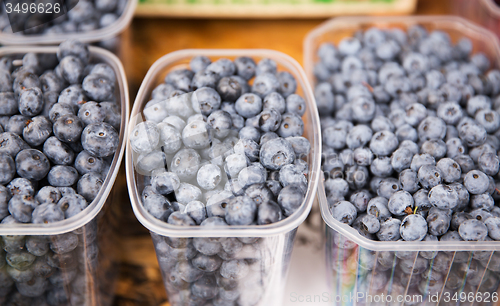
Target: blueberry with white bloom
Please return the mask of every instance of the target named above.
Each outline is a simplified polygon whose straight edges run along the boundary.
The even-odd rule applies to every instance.
[[[486,225],[482,222],[474,219],[470,219],[463,222],[459,227],[458,231],[462,239],[466,241],[483,241],[488,234],[488,229]]]
[[[406,216],[401,223],[400,232],[401,237],[406,241],[420,241],[426,236],[427,232],[427,223],[425,219],[421,216],[416,214],[411,214]]]
[[[212,164],[208,164],[203,166],[198,170],[197,177],[197,181],[200,187],[201,187],[206,190],[211,190],[215,188],[221,181],[222,179],[222,174],[220,168],[217,166]]]
[[[130,144],[135,153],[147,153],[153,151],[157,146],[159,142],[160,134],[156,124],[154,122],[146,121],[140,123],[136,125],[130,134],[129,137]]]

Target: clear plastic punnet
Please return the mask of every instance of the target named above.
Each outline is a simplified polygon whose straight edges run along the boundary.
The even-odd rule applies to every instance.
[[[111,305],[114,295],[114,287],[118,269],[117,258],[119,254],[117,230],[118,226],[116,216],[111,209],[114,196],[117,191],[113,186],[119,170],[125,149],[125,137],[129,116],[129,104],[128,87],[124,69],[118,58],[108,51],[95,47],[89,47],[90,55],[90,63],[106,63],[114,70],[116,77],[115,96],[117,105],[121,110],[121,119],[119,135],[120,141],[101,189],[94,200],[79,214],[59,222],[43,224],[0,224],[1,247],[0,252],[0,305],[16,304],[23,305]],[[2,47],[0,51],[0,57],[8,57],[21,60],[26,53],[53,54],[57,52],[58,47]],[[28,245],[36,247],[31,250]]]
[[[318,199],[323,219],[326,224],[326,257],[328,286],[331,290],[330,305],[496,305],[498,300],[498,291],[500,283],[500,242],[496,241],[449,241],[441,242],[419,241],[377,241],[361,236],[355,228],[338,221],[331,215],[325,191],[324,174],[321,174],[318,189]],[[312,85],[316,83],[313,71],[314,64],[318,61],[316,52],[322,43],[329,42],[336,44],[343,38],[352,36],[358,31],[373,27],[406,29],[413,25],[420,25],[429,30],[439,30],[447,32],[454,42],[463,37],[469,38],[473,44],[473,52],[483,51],[497,69],[500,63],[500,45],[497,37],[492,33],[462,18],[449,16],[406,16],[404,17],[350,17],[330,19],[309,33],[304,42],[305,58],[305,70]]]
[[[493,0],[480,0],[476,1],[462,0],[453,0],[449,2],[450,8],[452,12],[475,22],[494,32],[495,33],[500,36],[500,2]]]
[[[174,52],[164,56],[155,62],[148,72],[140,88],[132,111],[129,132],[139,123],[143,121],[142,110],[150,98],[152,90],[163,81],[167,73],[175,69],[188,68],[190,60],[195,56],[204,55],[214,61],[221,58],[234,59],[241,56],[251,57],[256,62],[264,58],[272,59],[278,64],[278,71],[288,71],[297,81],[297,93],[306,100],[307,110],[302,117],[305,127],[303,136],[311,142],[310,154],[305,158],[309,168],[307,192],[300,208],[287,218],[272,224],[263,225],[202,227],[198,226],[181,227],[169,224],[155,218],[147,212],[142,203],[141,194],[144,188],[144,176],[139,174],[134,168],[136,155],[131,148],[130,141],[127,142],[126,165],[127,180],[130,197],[134,212],[139,221],[151,232],[158,260],[170,303],[174,305],[197,305],[204,302],[191,294],[190,287],[200,275],[191,279],[181,279],[176,271],[191,267],[191,260],[199,253],[192,245],[201,242],[217,244],[227,241],[235,244],[234,253],[216,252],[212,258],[220,263],[219,253],[228,261],[235,259],[244,261],[248,271],[247,276],[241,279],[222,278],[219,269],[204,274],[217,279],[216,289],[226,294],[226,303],[235,303],[239,300],[238,305],[281,305],[283,293],[297,227],[305,220],[315,199],[320,165],[320,135],[319,120],[311,88],[300,65],[289,56],[275,51],[254,49],[238,50],[193,49]],[[194,271],[203,274],[201,270]],[[230,246],[228,252],[233,250]]]
[[[131,21],[137,4],[137,0],[127,0],[126,6],[124,7],[123,12],[114,22],[107,26],[93,30],[87,31],[69,33],[45,34],[29,34],[6,32],[0,31],[0,44],[5,45],[57,45],[66,40],[78,40],[82,42],[91,43],[101,42],[102,46],[112,50],[116,47],[118,43],[116,40],[121,32],[122,32],[127,28]]]

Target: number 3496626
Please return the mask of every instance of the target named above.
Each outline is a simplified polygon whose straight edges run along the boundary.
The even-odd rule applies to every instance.
[[[54,3],[56,4],[48,3],[29,3],[31,4],[25,3],[18,3],[14,5],[11,3],[6,3],[6,14],[15,13],[29,13],[36,14],[34,13],[44,14],[61,13],[61,7],[60,3]]]

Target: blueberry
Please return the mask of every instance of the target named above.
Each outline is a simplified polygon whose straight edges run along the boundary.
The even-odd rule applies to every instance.
[[[186,205],[185,210],[186,214],[192,218],[198,225],[202,223],[207,217],[207,214],[205,204],[199,201],[191,201]]]
[[[461,120],[457,126],[458,133],[461,140],[470,147],[474,147],[483,144],[486,140],[487,134],[485,128],[477,123],[473,120],[469,118],[466,118],[470,120]]]
[[[57,203],[58,208],[64,213],[65,218],[70,218],[76,215],[77,215],[88,206],[88,204],[84,197],[78,194],[73,194],[69,195],[66,195],[61,198]]]
[[[185,146],[192,149],[201,149],[209,147],[211,141],[211,137],[209,133],[209,125],[203,121],[199,120],[196,120],[191,122],[186,125],[182,132],[182,140]]]
[[[293,164],[287,164],[289,165],[284,165],[280,170],[280,183],[281,183],[283,187],[285,187],[291,184],[298,184],[303,183],[301,184],[307,185],[307,179],[303,171],[297,165]]]
[[[463,155],[463,154],[455,157],[454,160],[460,165],[462,172],[462,173],[466,173],[474,169],[475,167],[474,162],[470,156],[468,155]]]
[[[420,241],[426,236],[427,232],[427,223],[425,219],[420,215],[410,214],[404,218],[401,224],[400,230],[400,234],[402,238],[406,241]]]
[[[445,183],[452,183],[459,180],[461,178],[461,174],[462,174],[460,166],[457,162],[450,158],[442,158],[437,162],[436,166],[439,170]]]
[[[29,124],[31,120],[30,117],[28,117],[21,115],[13,115],[15,116],[11,116],[5,128],[5,132],[10,132],[20,136],[22,136],[24,128]]]
[[[248,81],[249,80],[255,75],[255,73],[257,66],[252,58],[248,57],[239,57],[234,60],[234,63],[236,67],[236,74],[244,79]]]
[[[60,61],[65,57],[70,55],[78,57],[84,64],[88,63],[90,56],[89,50],[88,49],[88,45],[79,41],[75,40],[66,40],[59,45],[57,52],[57,57]]]
[[[497,174],[499,169],[499,165],[500,161],[498,157],[495,153],[485,153],[480,156],[478,160],[478,164],[479,170],[488,175],[493,176]]]
[[[235,109],[239,115],[244,116],[242,117],[249,118],[258,115],[262,110],[262,99],[258,96],[251,93],[247,93],[242,95],[236,100],[235,105]]]
[[[454,158],[467,152],[467,147],[463,145],[460,139],[456,137],[452,138],[451,138],[446,141],[447,149],[447,156],[451,158]]]
[[[44,143],[43,148],[43,152],[48,158],[52,163],[59,165],[69,165],[73,163],[74,157],[74,153],[66,144],[62,142],[54,136],[50,136]]]
[[[305,192],[302,186],[296,184],[292,184],[283,188],[280,192],[277,199],[280,206],[283,210],[284,216],[289,216],[295,212],[301,205],[303,201]]]
[[[93,172],[101,173],[104,169],[105,165],[103,159],[93,156],[86,151],[84,150],[79,153],[75,159],[74,167],[78,170],[78,172],[83,175],[84,174],[92,171]]]
[[[33,149],[26,149],[20,152],[19,152],[15,159],[17,172],[20,176],[27,179],[36,180],[41,180],[46,176],[50,169],[50,165],[49,161],[45,155],[41,152],[37,150]]]
[[[74,185],[77,181],[79,177],[78,171],[74,168],[70,166],[57,165],[57,166],[52,167],[47,176],[48,181],[52,186],[63,187],[68,187]]]
[[[155,174],[151,179],[151,185],[157,193],[164,195],[168,195],[176,190],[180,187],[180,181],[178,177],[175,173],[169,172],[161,172],[163,173]]]
[[[429,210],[428,215],[426,219],[428,224],[428,232],[433,235],[437,236],[441,236],[447,232],[450,226],[451,218],[451,214],[449,210],[442,210],[434,207]]]
[[[407,169],[402,171],[399,175],[399,182],[402,190],[412,193],[416,192],[419,188],[418,181],[418,177],[417,172],[414,171],[409,169]]]
[[[472,170],[468,172],[467,173],[464,178],[464,185],[471,195],[472,194],[480,194],[485,193],[489,186],[488,176],[482,172],[477,170]]]
[[[52,131],[52,124],[46,117],[42,116],[37,116],[28,121],[28,125],[23,129],[23,138],[29,145],[34,146],[38,146],[45,142],[46,139],[51,135]]]
[[[145,209],[154,217],[158,219],[166,222],[170,215],[174,210],[171,204],[165,196],[153,192],[149,192],[145,188],[142,195],[142,203]]]
[[[486,225],[482,222],[474,219],[470,219],[463,222],[459,227],[458,231],[462,239],[466,241],[483,241],[488,234],[488,229]]]
[[[68,143],[75,142],[79,140],[83,130],[84,126],[83,122],[75,115],[65,115],[56,120],[53,126],[53,130],[54,134],[60,141]]]
[[[18,194],[23,195],[34,196],[35,192],[35,188],[32,182],[29,180],[25,178],[15,178],[6,186],[10,192],[11,196]]]
[[[391,178],[382,178],[380,182],[376,191],[379,196],[384,197],[388,199],[396,192],[400,190],[401,188],[397,179]]]
[[[32,212],[39,204],[32,196],[26,195],[22,195],[18,194],[15,195],[9,200],[8,209],[11,215],[18,221],[23,223],[27,223],[32,221]]]
[[[215,188],[220,183],[222,179],[221,174],[222,176],[221,171],[219,167],[215,165],[211,164],[208,164],[203,166],[198,170],[197,177],[197,181],[200,186],[201,187],[206,190],[211,190]]]
[[[304,124],[302,120],[299,116],[289,113],[285,113],[287,114],[282,115],[282,119],[281,124],[277,132],[278,135],[285,138],[287,137],[300,136],[304,133]]]
[[[210,71],[207,69],[206,69],[198,71],[192,78],[190,86],[191,89],[195,90],[199,88],[206,87],[216,88],[217,85],[221,77],[215,72],[214,71]]]
[[[40,89],[41,85],[40,81],[37,75],[33,73],[29,72],[25,72],[15,77],[13,84],[13,90],[16,95],[19,96],[22,90],[34,88],[36,88]]]
[[[105,111],[101,108],[100,104],[96,102],[91,101],[82,105],[78,112],[78,116],[83,122],[83,123],[87,125],[93,123],[103,122],[106,116]]]
[[[213,88],[207,87],[203,87],[196,90],[193,94],[192,100],[193,108],[195,111],[199,110],[203,115],[208,116],[215,110],[219,109],[221,104],[221,96]]]
[[[133,150],[137,153],[147,153],[151,151],[158,145],[159,141],[160,133],[155,123],[148,121],[138,123],[132,131],[129,136],[130,144]]]
[[[228,202],[225,213],[225,218],[226,222],[230,225],[248,225],[253,223],[257,212],[257,206],[253,199],[247,196],[240,196],[232,199]]]
[[[14,115],[18,112],[19,106],[18,108],[18,103],[13,92],[0,92],[0,115],[5,115],[9,116]]]
[[[228,59],[222,58],[210,64],[206,69],[207,71],[211,71],[215,73],[221,77],[221,78],[224,77],[234,75],[236,71],[236,67],[234,63],[230,60]]]
[[[89,74],[100,74],[105,76],[110,80],[114,82],[116,81],[116,78],[115,73],[112,67],[105,63],[98,63],[93,66]],[[101,20],[106,17],[113,14],[104,14]]]
[[[246,188],[253,184],[264,183],[267,178],[267,172],[265,168],[259,163],[254,163],[249,166],[241,170],[238,176],[238,182],[242,188]]]
[[[95,101],[99,102],[104,101],[108,101],[113,99],[115,88],[114,82],[113,82],[105,76],[101,74],[90,74],[83,79],[82,88],[86,96]]]
[[[277,77],[279,81],[280,85],[279,90],[284,97],[287,97],[295,93],[297,87],[297,83],[293,75],[290,73],[286,71],[282,71],[277,74]]]
[[[178,189],[176,190],[175,195],[178,202],[185,205],[192,201],[196,200],[200,200],[202,195],[202,191],[197,187],[193,185],[186,183],[181,183]]]
[[[80,59],[75,56],[69,55],[64,57],[64,58],[60,60],[58,68],[57,68],[60,72],[60,76],[66,81],[70,84],[81,84],[84,76],[84,65]]]
[[[380,241],[397,241],[400,237],[400,230],[401,222],[399,219],[395,219],[395,218],[390,217],[386,220],[380,223],[380,229],[377,234],[376,233],[377,237]]]
[[[87,100],[87,98],[81,86],[76,84],[68,87],[63,90],[60,94],[58,98],[58,102],[59,104],[63,104],[71,106],[75,109],[80,108]],[[52,121],[56,121],[55,120],[51,118]]]
[[[92,172],[89,172],[85,174],[78,180],[77,185],[78,194],[82,195],[88,202],[92,202],[99,192],[104,183],[101,174],[96,173]]]
[[[285,165],[292,164],[295,159],[295,153],[291,144],[286,140],[281,138],[277,138],[267,142],[261,147],[259,157],[260,155],[260,160],[263,166],[269,169],[273,170],[277,170],[281,169]]]
[[[428,196],[429,201],[433,207],[445,210],[448,209],[454,209],[458,205],[459,199],[457,191],[453,188],[446,185],[439,184],[434,187],[429,191]]]
[[[49,111],[49,118],[53,123],[55,122],[60,118],[65,115],[74,115],[76,114],[75,110],[75,106],[69,104],[61,103],[55,103]]]
[[[391,163],[391,158],[382,156],[382,157],[375,158],[371,164],[370,167],[371,172],[376,176],[383,177],[389,176],[393,171],[393,169]]]
[[[495,240],[499,240],[500,239],[499,230],[500,222],[500,218],[496,217],[491,217],[484,221],[484,223],[488,230],[488,236]]]
[[[381,131],[375,133],[372,138],[370,142],[370,148],[374,154],[382,156],[386,156],[391,154],[398,146],[399,142],[396,136],[392,132],[388,131]]]
[[[86,126],[81,135],[82,135],[81,140],[83,148],[92,155],[98,157],[102,158],[110,156],[114,154],[118,147],[119,143],[119,136],[115,129],[111,125],[104,122],[97,123],[93,123]]]
[[[111,125],[118,131],[120,130],[121,121],[122,119],[121,112],[118,106],[113,102],[101,102],[99,104],[103,110],[105,114],[105,117],[104,122],[105,122]]]
[[[15,163],[13,159],[10,155],[6,153],[0,152],[0,184],[6,184],[8,183],[13,179],[16,174],[16,167]]]
[[[28,236],[26,239],[26,249],[32,254],[36,256],[42,256],[46,254],[49,250],[49,247],[47,239],[43,236]]]
[[[435,186],[440,184],[442,180],[442,175],[440,171],[436,166],[427,164],[422,166],[421,166],[418,171],[418,176],[419,182],[423,188],[429,189]]]
[[[191,179],[195,177],[197,173],[200,166],[201,161],[201,157],[195,150],[191,149],[182,149],[175,154],[172,160],[170,170],[176,174],[181,181],[186,181]]]
[[[401,172],[405,169],[409,169],[412,161],[412,156],[411,152],[407,149],[403,148],[394,151],[391,157],[391,165],[393,169],[397,172]]]
[[[403,191],[398,191],[393,194],[390,198],[388,204],[388,209],[393,215],[400,216],[407,214],[411,214],[413,210],[414,205],[414,201],[412,195],[406,191],[402,190]]]
[[[204,70],[207,66],[211,64],[211,60],[208,57],[199,55],[201,56],[196,56],[191,59],[190,64],[190,69],[195,73],[199,71]]]
[[[18,105],[20,113],[25,116],[34,116],[40,113],[43,109],[43,94],[41,90],[37,87],[29,88],[24,89],[20,92],[19,103]]]
[[[491,195],[487,193],[482,193],[484,194],[473,195],[470,199],[470,207],[473,209],[479,209],[481,208],[490,211],[493,209],[494,205],[494,200]]]

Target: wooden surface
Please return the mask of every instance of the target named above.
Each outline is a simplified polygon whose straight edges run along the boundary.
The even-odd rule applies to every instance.
[[[124,35],[122,57],[129,82],[131,101],[133,101],[143,78],[152,64],[163,55],[176,50],[190,48],[264,48],[277,50],[288,54],[302,64],[303,60],[302,43],[306,34],[326,19],[296,20],[227,20],[154,18],[150,19],[136,18]],[[113,306],[165,306],[169,305],[159,270],[149,232],[137,222],[133,214],[128,199],[123,170],[117,180],[117,188],[121,191],[120,200],[123,206],[122,236],[123,252],[120,276],[116,291],[117,296]],[[449,11],[448,0],[419,0],[417,14],[445,14]]]

